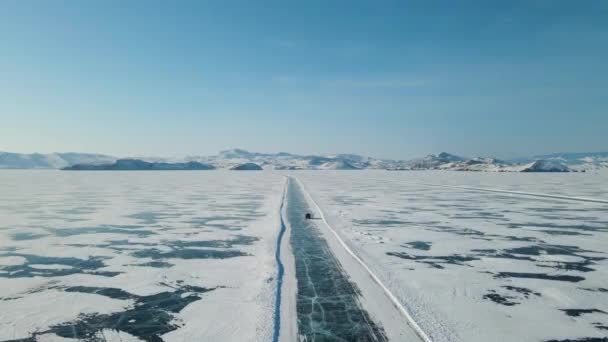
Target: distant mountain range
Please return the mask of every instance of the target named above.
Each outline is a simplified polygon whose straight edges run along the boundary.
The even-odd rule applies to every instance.
[[[468,158],[443,152],[412,160],[401,160],[379,159],[352,154],[318,155],[300,155],[283,152],[271,154],[251,152],[240,149],[230,149],[213,156],[189,156],[180,160],[154,157],[123,159],[101,154],[76,153],[27,154],[0,152],[0,169],[60,169],[65,168],[71,170],[191,170],[224,169],[251,170],[256,168],[283,170],[347,170],[370,169],[403,170],[440,170],[506,172],[556,172],[581,171],[604,168],[608,168],[608,152],[588,153],[560,153],[505,160],[490,158]]]
[[[589,169],[598,168],[604,168],[608,167],[608,152],[597,152],[595,153],[557,153],[544,155],[540,155],[524,158],[519,158],[511,160],[512,163],[529,163],[538,160],[554,160],[569,166],[578,167],[582,166]]]

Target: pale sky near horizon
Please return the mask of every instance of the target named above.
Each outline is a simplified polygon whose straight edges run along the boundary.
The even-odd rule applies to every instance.
[[[507,158],[556,152],[608,151],[608,1],[259,1],[66,1],[2,0],[0,10],[0,151],[23,152],[96,152],[120,156],[137,155],[177,156],[214,154],[221,150],[236,147],[259,152],[326,153],[356,153],[378,157],[406,159],[441,151],[470,156],[492,156]]]

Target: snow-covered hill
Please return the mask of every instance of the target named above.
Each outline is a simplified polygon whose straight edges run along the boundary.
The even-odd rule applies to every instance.
[[[589,153],[558,153],[513,159],[512,163],[525,164],[533,162],[537,160],[547,160],[556,161],[576,170],[591,170],[595,169],[608,168],[608,152],[593,152]]]
[[[331,161],[323,164],[319,166],[319,169],[330,170],[359,170],[359,168],[354,166],[348,162],[346,161],[341,160],[337,160],[335,161]]]
[[[483,158],[479,157],[471,158],[467,158],[450,154],[445,152],[442,152],[436,155],[432,154],[420,159],[404,162],[396,168],[390,170],[438,170],[461,171],[498,172],[568,172],[579,171],[579,169],[571,168],[563,164],[556,160],[547,160],[541,159],[523,163],[519,163],[509,162],[493,158]]]
[[[31,154],[24,154],[5,152],[0,152],[0,169],[57,169],[79,164],[97,164],[110,163],[114,162],[117,158],[110,156],[100,154],[80,153],[61,153],[41,154],[37,153]]]
[[[139,157],[133,158],[145,161],[158,163],[197,162],[220,169],[230,169],[248,163],[255,163],[264,169],[277,170],[348,170],[371,169],[400,170],[437,170],[499,172],[557,172],[580,171],[602,168],[608,168],[608,153],[591,153],[557,154],[526,158],[521,158],[505,161],[493,158],[470,158],[443,152],[416,159],[404,161],[398,160],[380,159],[352,154],[314,155],[298,155],[285,152],[273,153],[262,153],[252,152],[241,149],[230,149],[211,156],[190,156],[183,158]],[[28,169],[37,168],[58,169],[80,164],[110,164],[120,158],[99,154],[73,153],[23,154],[0,152],[0,168]]]
[[[515,169],[520,172],[570,172],[575,171],[558,161],[554,160],[538,160],[531,163],[521,166],[516,166]]]
[[[260,166],[254,163],[247,163],[239,165],[238,165],[231,168],[231,170],[240,171],[259,171],[264,169],[260,167]]]
[[[323,156],[317,155],[298,155],[284,152],[280,152],[275,154],[250,152],[242,149],[233,149],[231,150],[221,151],[218,155],[212,156],[193,156],[187,157],[187,160],[197,161],[214,165],[219,168],[229,169],[241,164],[250,163],[255,163],[265,169],[288,170],[295,170],[312,169],[325,170],[329,169],[338,170],[344,170],[367,169],[372,168],[383,169],[395,161],[375,159],[352,154],[343,154]]]
[[[463,162],[465,158],[450,154],[445,152],[442,152],[438,154],[431,154],[426,156],[426,157],[405,162],[401,165],[400,169],[417,170],[437,169],[441,169],[444,165]]]
[[[212,170],[216,168],[211,165],[209,165],[191,161],[189,162],[176,163],[156,162],[150,162],[137,159],[118,159],[114,163],[104,164],[76,164],[68,167],[62,168],[62,170],[77,171],[98,171],[105,170],[118,171],[151,170]]]

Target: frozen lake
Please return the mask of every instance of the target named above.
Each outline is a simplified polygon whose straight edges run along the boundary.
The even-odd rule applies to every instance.
[[[423,329],[435,341],[527,341],[570,340],[582,338],[607,338],[608,329],[608,204],[479,191],[434,185],[451,185],[602,199],[608,198],[608,179],[605,174],[523,174],[432,172],[329,172],[320,177],[317,173],[308,172],[297,175],[322,208],[329,222],[359,255],[374,269],[408,309]]]
[[[544,174],[354,171],[236,172],[223,171],[137,172],[78,172],[7,170],[0,172],[0,340],[67,341],[79,339],[121,341],[271,341],[273,336],[277,277],[276,251],[286,174],[297,178],[324,213],[327,222],[382,281],[433,341],[551,341],[607,338],[608,326],[608,203],[608,173]],[[335,326],[347,332],[340,316],[354,321],[368,320],[365,306],[373,303],[357,300],[358,286],[367,291],[366,286],[336,271],[347,264],[338,244],[318,240],[315,230],[293,219],[281,250],[286,265],[282,304],[301,303],[280,319],[298,321],[300,334],[311,336]],[[296,282],[310,265],[326,271],[325,288],[316,288],[313,282]],[[293,194],[286,195],[286,215],[296,217],[312,205]],[[600,200],[596,202],[483,191],[477,189],[513,191]],[[309,242],[287,248],[292,240]],[[283,331],[289,331],[290,322],[282,322]],[[356,327],[370,332],[374,325]]]
[[[0,341],[37,337],[41,340],[52,340],[60,337],[116,340],[179,341],[206,340],[241,341],[245,335],[253,340],[270,340],[272,329],[275,267],[274,254],[283,179],[281,175],[264,173],[196,172],[74,172],[16,170],[0,171]]]

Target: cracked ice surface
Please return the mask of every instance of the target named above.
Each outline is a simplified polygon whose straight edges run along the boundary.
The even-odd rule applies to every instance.
[[[607,174],[597,173],[559,175],[555,174],[525,175],[442,172],[404,172],[362,171],[358,172],[301,172],[296,175],[324,210],[329,222],[365,262],[369,264],[409,310],[422,328],[435,341],[531,341],[604,338],[607,334],[608,314],[608,205],[604,204],[448,188],[424,185],[429,183],[520,191],[566,196],[608,199]]]
[[[240,174],[225,172],[67,172],[21,170],[0,171],[0,341],[33,338],[43,341],[85,339],[168,341],[203,340],[242,341],[244,336],[262,340],[270,338],[275,268],[273,255],[278,223],[278,211],[283,183],[282,176],[272,173]]]
[[[356,284],[351,282],[318,230],[315,220],[308,220],[304,218],[304,213],[311,212],[298,185],[292,181],[289,185],[287,211],[291,233],[291,243],[295,259],[295,270],[298,284],[297,303],[298,334],[302,340],[309,341],[320,340],[337,341],[383,341],[387,340],[381,327],[374,322],[359,301],[360,294]]]

